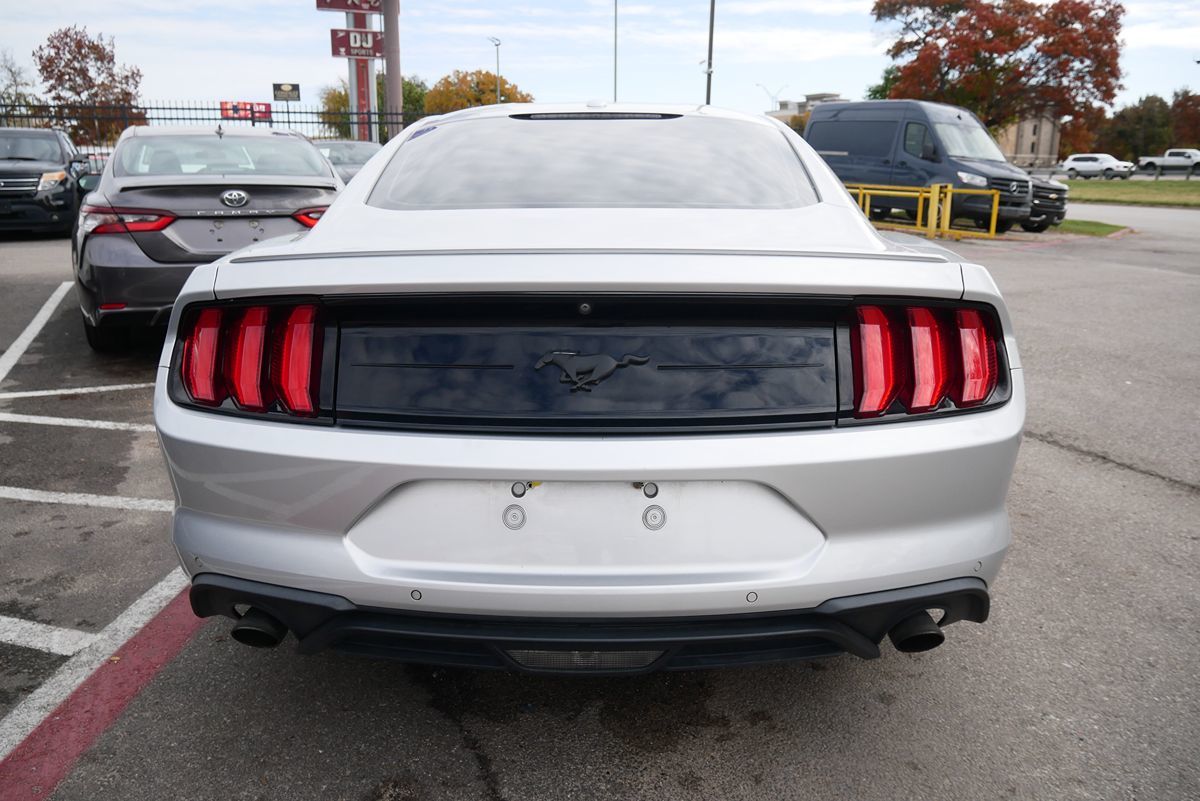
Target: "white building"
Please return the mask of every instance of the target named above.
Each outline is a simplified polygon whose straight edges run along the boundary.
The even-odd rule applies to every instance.
[[[793,100],[778,100],[778,108],[767,111],[766,114],[787,124],[791,118],[809,112],[813,107],[822,103],[833,102],[847,102],[846,98],[841,97],[839,93],[816,93],[805,95],[805,99],[801,101]]]

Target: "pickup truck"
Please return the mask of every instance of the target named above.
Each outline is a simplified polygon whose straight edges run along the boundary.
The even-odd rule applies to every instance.
[[[1195,174],[1200,174],[1200,150],[1192,148],[1168,149],[1162,156],[1152,156],[1139,158],[1138,165],[1139,170],[1155,172],[1160,170],[1164,172],[1176,171],[1191,172]]]

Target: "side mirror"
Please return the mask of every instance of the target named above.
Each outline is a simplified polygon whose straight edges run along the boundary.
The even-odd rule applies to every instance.
[[[77,182],[80,189],[84,192],[90,192],[96,189],[100,181],[100,175],[93,173],[88,173],[79,177]]]
[[[922,141],[921,156],[920,156],[923,160],[932,161],[938,161],[937,149],[935,145],[930,139],[927,138]]]

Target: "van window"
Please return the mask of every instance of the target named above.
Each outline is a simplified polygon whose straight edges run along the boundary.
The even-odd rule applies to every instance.
[[[886,158],[890,155],[898,123],[894,121],[856,120],[829,120],[812,123],[807,133],[807,140],[812,147],[820,153],[827,155],[842,155]]]
[[[949,156],[954,157],[1002,162],[1006,160],[995,142],[983,126],[972,120],[967,122],[957,123],[934,122],[937,132]]]
[[[913,122],[907,122],[905,129],[904,149],[906,153],[920,158],[925,151],[927,141],[930,148],[933,144],[928,129],[924,124]]]

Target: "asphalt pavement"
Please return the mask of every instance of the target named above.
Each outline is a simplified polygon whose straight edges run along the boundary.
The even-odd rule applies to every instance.
[[[965,258],[988,265],[1008,300],[1017,331],[1029,394],[1028,431],[1008,501],[1016,541],[996,586],[990,622],[950,626],[944,648],[909,656],[887,648],[877,661],[850,658],[722,671],[603,679],[548,678],[410,667],[331,654],[300,658],[290,648],[256,651],[232,642],[225,621],[210,621],[147,683],[71,769],[53,799],[379,799],[996,799],[1194,799],[1200,797],[1200,428],[1196,311],[1200,306],[1200,224],[1200,212],[1117,207],[1137,232],[1114,240],[1060,236],[953,244]],[[0,386],[0,487],[155,502],[170,498],[150,423],[147,388],[17,398],[4,393],[135,385],[154,380],[154,343],[119,358],[89,354],[69,294]],[[97,636],[174,568],[165,513],[154,508],[103,508],[11,493],[0,501],[0,615]],[[69,273],[65,240],[0,240],[0,345],[7,348]],[[0,716],[15,710],[74,656],[0,644]],[[35,415],[125,423],[127,428],[67,427],[26,422]],[[1079,205],[1071,216],[1110,221],[1108,207]]]

